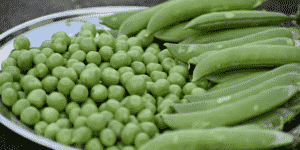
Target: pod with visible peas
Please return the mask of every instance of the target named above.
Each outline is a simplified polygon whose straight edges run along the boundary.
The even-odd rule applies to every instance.
[[[285,103],[293,96],[299,91],[297,86],[293,85],[289,85],[285,86],[277,86],[271,89],[263,91],[255,95],[250,96],[243,99],[234,103],[228,104],[215,108],[197,112],[186,113],[172,114],[164,114],[160,115],[164,123],[168,125],[171,129],[193,128],[197,128],[201,129],[232,125],[236,124],[249,119],[265,113]]]
[[[183,29],[208,30],[208,31],[213,30],[217,30],[235,28],[247,27],[266,26],[277,25],[282,23],[288,20],[291,20],[296,19],[296,16],[289,16],[283,13],[275,12],[260,10],[234,10],[232,11],[213,12],[202,15],[201,15],[191,20]]]
[[[201,60],[197,64],[193,72],[193,77],[192,82],[198,81],[202,79],[209,74],[226,71],[234,69],[251,68],[256,67],[254,68],[265,67],[271,67],[278,66],[291,63],[296,63],[300,62],[299,57],[300,59],[300,48],[298,47],[287,46],[271,45],[245,45],[243,46],[239,46],[222,50],[212,54]]]
[[[246,89],[230,94],[211,99],[203,100],[201,100],[197,99],[197,96],[188,97],[187,100],[192,103],[187,103],[183,104],[177,103],[171,105],[175,110],[176,112],[183,113],[201,111],[210,109],[218,107],[227,104],[233,103],[244,99],[245,98],[265,90],[269,90],[276,87],[276,86],[289,85],[295,84],[300,81],[300,73],[293,72],[289,72],[270,79],[261,83]]]
[[[287,28],[274,28],[276,29],[271,29],[257,33],[238,38],[225,41],[209,43],[205,44],[180,44],[164,43],[164,44],[172,55],[174,57],[182,62],[187,62],[192,58],[200,55],[206,52],[211,51],[219,51],[228,48],[235,47],[262,40],[264,40],[277,37],[285,37],[293,39],[295,38],[296,33],[298,38],[299,36],[299,31],[297,32],[296,30]]]
[[[184,149],[262,149],[280,147],[280,146],[289,144],[294,141],[294,137],[287,133],[281,131],[271,130],[257,129],[239,128],[228,128],[224,128],[208,129],[203,130],[195,129],[188,129],[166,132],[158,136],[142,146],[139,150],[145,150],[152,149],[161,150]]]
[[[262,4],[262,3],[268,1],[266,0],[249,0],[241,2],[242,1],[230,0],[223,1],[221,0],[200,0],[202,1],[194,0],[184,1],[180,0],[176,1],[172,0],[174,1],[169,1],[170,4],[167,5],[161,9],[158,9],[156,13],[152,16],[148,23],[147,28],[148,35],[151,35],[155,33],[161,29],[172,24],[191,19],[203,14],[212,12],[230,10],[250,10],[254,9]]]

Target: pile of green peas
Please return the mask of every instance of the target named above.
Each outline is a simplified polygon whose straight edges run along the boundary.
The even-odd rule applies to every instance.
[[[0,91],[2,102],[25,124],[32,128],[38,134],[65,145],[83,148],[87,150],[100,150],[104,149],[113,150],[132,150],[137,149],[157,135],[169,130],[156,115],[160,113],[172,113],[171,104],[176,103],[186,103],[185,95],[195,95],[206,92],[204,88],[189,81],[189,69],[178,64],[166,48],[161,50],[158,44],[153,42],[153,38],[144,39],[143,30],[135,36],[129,37],[122,35],[115,38],[108,33],[98,33],[95,25],[88,22],[82,25],[80,34],[70,38],[64,31],[54,33],[50,40],[44,41],[40,47],[30,47],[29,38],[22,36],[17,37],[14,42],[14,51],[1,63],[2,71],[0,75]]]

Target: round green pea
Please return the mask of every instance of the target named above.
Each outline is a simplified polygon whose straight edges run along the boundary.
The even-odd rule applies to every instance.
[[[85,52],[86,53],[90,52],[91,51],[97,51],[97,48],[96,43],[95,43],[93,38],[91,37],[84,37],[79,43],[81,50]]]
[[[126,86],[127,81],[134,76],[136,75],[132,72],[126,72],[122,74],[120,78],[120,81],[123,86]]]
[[[91,89],[91,90],[90,94],[92,99],[96,102],[101,102],[105,101],[108,96],[108,89],[106,88],[107,87],[101,84],[96,84],[98,85],[94,85]]]
[[[113,48],[115,47],[115,44],[116,42],[113,36],[105,33],[101,33],[99,36],[99,39],[96,43],[100,48],[104,46],[109,46]]]
[[[48,123],[52,123],[57,121],[59,118],[59,114],[58,110],[54,109],[56,108],[48,107],[46,107],[42,109],[41,114],[41,118]]]
[[[61,128],[71,128],[71,124],[69,119],[67,118],[59,118],[56,122],[57,125]]]
[[[46,40],[44,41],[43,41],[40,47],[40,49],[46,48],[50,48],[51,44],[52,41],[50,40]]]
[[[91,130],[96,131],[100,131],[102,130],[107,126],[108,122],[105,116],[100,113],[94,113],[92,114],[88,117],[86,123],[88,128],[89,127]]]
[[[87,117],[85,116],[79,116],[74,120],[73,125],[74,128],[78,128],[82,126],[86,126]]]
[[[93,63],[97,65],[100,65],[101,61],[101,56],[98,52],[94,51],[91,51],[87,53],[86,58],[87,63]]]
[[[151,91],[153,95],[158,96],[164,96],[168,94],[169,94],[170,91],[169,90],[170,82],[168,80],[164,79],[159,79],[155,82],[154,83],[152,87],[152,91]]]
[[[89,92],[86,86],[78,84],[74,86],[70,93],[70,97],[72,101],[79,102],[85,102],[87,100],[89,93]]]
[[[129,48],[129,52],[131,50],[136,50],[140,52],[140,54],[144,54],[144,52],[145,52],[141,46],[133,46]]]
[[[17,66],[17,60],[15,58],[9,57],[4,60],[3,61],[1,64],[1,67],[3,71],[6,67],[11,66]]]
[[[13,82],[13,74],[8,72],[1,72],[0,75],[0,88],[4,83],[9,82]]]
[[[159,131],[156,125],[154,124],[156,123],[150,122],[141,122],[140,125],[139,125],[143,132],[147,134],[150,138],[153,138],[155,134],[159,134]]]
[[[66,52],[68,48],[68,44],[64,38],[58,37],[54,39],[53,38],[50,48],[54,50],[54,52],[62,54]]]
[[[145,109],[149,109],[154,115],[156,112],[156,107],[153,103],[149,102],[145,102]]]
[[[75,62],[69,67],[72,68],[73,68],[77,74],[78,75],[80,75],[82,71],[86,68],[85,64],[82,62]]]
[[[109,112],[115,113],[116,110],[121,107],[121,106],[120,102],[114,99],[109,99],[106,103],[106,110],[111,111]]]
[[[43,135],[46,129],[49,124],[46,122],[44,121],[41,121],[37,122],[34,126],[34,130],[37,134],[42,135]]]
[[[68,96],[69,95],[71,90],[72,90],[75,85],[75,83],[70,79],[66,77],[64,77],[60,79],[57,84],[57,88],[58,92],[59,92],[65,95],[66,96]]]
[[[182,74],[175,72],[174,72],[170,74],[167,79],[170,83],[171,84],[176,84],[180,86],[181,87],[183,87],[186,83],[186,79]]]
[[[92,31],[90,32],[94,35],[92,36],[95,36],[97,32],[96,25],[90,22],[88,22],[84,23],[81,27],[81,31],[87,30]]]
[[[175,84],[171,84],[169,88],[169,90],[171,94],[175,94],[177,97],[181,98],[182,96],[182,89],[179,85]]]
[[[81,108],[81,110],[80,115],[83,116],[89,117],[91,115],[98,112],[98,109],[96,105],[94,104],[86,103],[88,104],[84,104]]]
[[[118,69],[121,67],[125,66],[129,66],[131,63],[131,59],[130,55],[129,55],[125,52],[122,51],[118,52],[112,55],[111,60],[110,58],[110,63],[113,68]]]
[[[157,56],[160,51],[161,50],[153,47],[147,47],[145,51],[145,52],[149,52],[152,53]]]
[[[47,59],[45,63],[49,69],[50,70],[51,70],[56,67],[59,66],[64,66],[65,62],[64,58],[61,54],[57,53],[54,53],[50,55],[48,59]]]
[[[145,64],[139,61],[136,61],[132,62],[130,66],[131,66],[131,68],[135,71],[133,72],[137,75],[141,74],[145,74],[146,72],[146,68]]]
[[[19,116],[24,109],[30,106],[30,102],[26,99],[20,99],[17,101],[12,106],[12,111],[15,115]]]
[[[84,149],[87,150],[104,150],[104,148],[102,144],[101,143],[99,138],[93,138],[91,139],[85,144]]]
[[[50,48],[43,48],[42,50],[41,48],[41,53],[45,54],[48,59],[53,53],[54,55],[54,51]]]
[[[33,61],[35,65],[42,63],[45,63],[47,59],[47,57],[44,53],[41,53],[37,54],[35,57],[34,55]]]
[[[36,89],[32,91],[27,95],[27,100],[34,106],[37,108],[42,108],[46,102],[46,98],[47,98],[46,92],[42,89]]]
[[[53,92],[51,93],[50,93],[46,99],[46,101],[47,105],[56,109],[60,112],[64,110],[67,104],[67,100],[65,96],[62,93],[58,92]]]
[[[173,94],[169,94],[167,95],[163,98],[168,99],[169,99],[173,101],[175,103],[180,103],[180,99],[177,95]]]
[[[29,49],[31,44],[30,45],[30,41],[27,37],[23,36],[19,36],[14,40],[13,47],[17,50],[25,49],[27,50]]]
[[[41,82],[42,82],[42,86],[45,91],[45,92],[49,92],[48,93],[55,91],[53,90],[56,90],[58,82],[58,78],[54,76],[45,76],[47,77],[43,78]]]
[[[35,73],[36,77],[41,78],[43,78],[49,74],[49,72],[48,68],[45,64],[41,63],[40,63],[36,65],[35,68]]]
[[[56,137],[56,135],[61,128],[55,123],[52,123],[48,125],[44,132],[44,136],[46,137],[54,140]]]
[[[154,121],[154,116],[153,112],[149,109],[145,108],[147,109],[144,109],[138,113],[137,118],[139,122],[141,122],[152,121],[150,122]]]
[[[177,65],[176,61],[173,59],[168,57],[164,59],[163,59],[161,63],[162,67],[163,67],[164,71],[169,72],[170,69]]]
[[[3,104],[5,104],[5,105],[10,107],[11,106],[12,106],[17,102],[18,98],[17,92],[12,88],[5,88],[2,92],[2,94],[1,95]]]
[[[108,98],[111,99],[116,99],[114,100],[121,101],[125,96],[125,90],[122,86],[118,85],[110,85],[108,89]]]
[[[102,64],[98,67],[102,70],[101,71],[105,69],[106,68],[111,67],[110,63],[108,62],[105,62],[101,63]]]
[[[161,71],[155,71],[157,70],[153,71],[150,73],[150,78],[153,79],[151,80],[155,82],[156,81],[159,79],[167,79],[167,74],[165,72]]]
[[[120,34],[122,35],[118,35],[116,39],[117,40],[125,40],[125,42],[128,38],[128,36],[124,34]]]
[[[134,71],[131,67],[125,66],[121,67],[118,69],[118,71],[120,76],[127,72],[133,72],[134,74]]]
[[[103,61],[108,62],[109,62],[114,53],[113,49],[111,49],[113,48],[108,46],[104,46],[99,49],[99,53],[101,57],[102,60],[103,58]]]
[[[72,58],[78,60],[79,62],[83,62],[86,58],[86,53],[85,52],[81,50],[78,50],[72,54],[70,58]]]
[[[168,49],[164,49],[158,53],[157,56],[159,60],[159,62],[163,63],[161,62],[166,58],[172,58],[172,56],[169,51]]]
[[[70,45],[71,41],[71,39],[67,34],[67,33],[63,31],[59,31],[59,32],[54,33],[51,38],[52,42],[53,41],[58,38],[62,38],[67,44],[68,45]]]
[[[80,105],[78,103],[74,102],[70,102],[66,105],[65,112],[68,114],[70,114],[71,110],[75,108],[80,108]]]
[[[120,137],[123,144],[128,145],[133,144],[136,136],[140,131],[139,127],[136,124],[132,123],[127,123],[121,133]]]
[[[25,50],[14,50],[13,52],[12,50],[8,58],[5,59],[11,59],[11,58],[15,59],[15,61],[14,62],[8,61],[8,64],[12,64],[17,65],[17,61],[16,60],[18,57],[22,52],[27,51]],[[6,61],[4,60],[1,65],[5,65],[4,66],[7,64],[2,64]]]
[[[162,65],[161,65],[157,63],[150,63],[148,64],[147,64],[146,68],[148,76],[149,75],[154,71],[161,71],[162,73],[163,69]]]
[[[118,108],[115,112],[115,116],[114,114],[116,120],[124,124],[128,123],[130,114],[130,110],[128,108],[124,107],[122,107]]]
[[[68,48],[68,51],[71,57],[74,53],[75,52],[78,50],[80,50],[80,45],[78,44],[70,44]]]
[[[53,76],[59,79],[63,77],[64,75],[64,73],[67,68],[63,66],[58,66],[54,68],[53,68],[51,72],[52,76]]]
[[[90,128],[83,126],[80,127],[75,129],[74,130],[72,136],[72,141],[71,139],[72,143],[74,143],[83,144],[90,140],[92,137],[92,130]]]
[[[18,56],[17,61],[17,66],[22,70],[28,70],[32,68],[33,64],[33,55],[30,51],[26,51],[22,53]]]
[[[135,75],[136,76],[131,77],[126,83],[126,89],[130,95],[142,95],[146,92],[147,88],[146,83],[143,77]]]
[[[73,130],[74,129],[62,128],[57,132],[56,137],[57,138],[55,138],[57,142],[58,142],[65,145],[71,145],[72,143],[71,138],[72,140],[72,136]]]
[[[34,106],[30,106],[28,107],[27,107],[21,112],[20,117],[21,121],[26,124],[29,125],[34,125],[38,122],[40,121],[41,117],[40,113],[37,108],[33,107]]]
[[[116,120],[112,120],[108,123],[107,128],[108,128],[112,130],[117,138],[119,137],[122,130],[123,130],[124,126],[120,121]]]
[[[13,78],[13,81],[19,81],[20,79],[21,70],[17,67],[15,66],[8,66],[4,68],[3,71],[3,72],[7,72],[12,74]]]
[[[144,102],[141,97],[142,96],[135,95],[131,95],[127,101],[126,100],[125,107],[129,109],[131,114],[138,114],[144,107]]]
[[[100,115],[101,113],[104,117],[105,115],[105,119],[108,121],[106,122],[110,122],[113,118],[114,120],[114,115],[111,111],[107,110],[102,110],[104,111],[101,111]],[[109,109],[109,108],[108,107],[108,109]]]
[[[101,72],[100,68],[96,67],[89,67],[91,68],[87,68],[81,72],[80,76],[80,80],[82,84],[88,87],[91,87],[99,83],[101,76],[100,74]]]
[[[145,65],[148,65],[150,63],[159,63],[158,60],[157,56],[156,56],[152,53],[149,52],[145,52],[142,56],[143,61]]]
[[[188,95],[190,95],[193,89],[198,87],[197,86],[195,83],[189,82],[184,85],[182,90],[183,94]]]
[[[90,30],[85,30],[87,29],[83,30],[80,31],[78,36],[89,37],[94,37],[94,36]]]
[[[169,71],[169,75],[175,72],[182,74],[185,78],[188,78],[189,77],[189,73],[187,68],[181,65],[176,65],[172,67]]]
[[[129,47],[136,46],[141,46],[142,48],[142,44],[139,38],[135,37],[131,37],[129,38],[128,38],[126,42],[128,43]]]
[[[117,85],[119,83],[120,77],[118,71],[115,69],[110,67],[106,67],[108,68],[103,69],[101,73],[101,79],[104,85],[108,86],[113,85]]]
[[[191,95],[197,95],[205,93],[207,91],[205,89],[198,87],[196,88],[195,88],[191,91]]]
[[[100,133],[100,137],[99,135],[102,144],[105,146],[113,146],[115,143],[117,139],[115,134],[111,129],[107,128],[103,129]]]
[[[127,40],[117,40],[116,43],[115,48],[115,52],[123,51],[127,52],[129,48],[129,43],[128,45]]]
[[[141,146],[149,141],[150,141],[150,137],[145,133],[143,132],[141,132],[137,134],[135,138],[134,143],[136,148],[140,148]]]
[[[69,116],[70,122],[74,124],[74,122],[76,119],[76,118],[80,116],[81,110],[80,108],[75,108],[71,109],[71,111],[69,112]]]
[[[137,50],[136,50],[132,49],[134,50],[130,50],[126,53],[128,53],[128,56],[129,54],[133,62],[134,61],[138,61],[142,62],[143,58],[142,60],[142,53],[141,53]]]

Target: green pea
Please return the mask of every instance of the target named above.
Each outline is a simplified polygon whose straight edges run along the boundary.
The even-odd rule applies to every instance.
[[[176,84],[180,86],[181,87],[183,87],[186,83],[186,78],[183,78],[185,77],[181,74],[176,72],[174,72],[170,74],[167,79],[170,83],[171,84]]]
[[[99,135],[102,144],[108,147],[109,146],[113,146],[115,144],[116,140],[117,139],[115,134],[114,131],[110,130],[112,129],[106,128],[104,129],[100,132],[100,137]]]
[[[107,87],[101,84],[96,84],[98,85],[94,85],[91,90],[90,95],[92,99],[96,102],[101,102],[105,101],[108,96],[108,89],[106,88]]]
[[[66,67],[62,66],[58,66],[54,68],[53,68],[51,72],[51,74],[55,77],[59,79],[63,77],[64,75],[64,73],[66,69]]]
[[[89,127],[91,130],[96,131],[100,131],[102,130],[107,126],[108,122],[105,116],[99,113],[94,113],[92,114],[88,117],[86,123],[88,128]]]
[[[102,60],[103,58],[103,61],[108,62],[109,62],[114,53],[113,48],[108,46],[104,46],[100,48],[99,53],[101,57]]]
[[[79,116],[74,120],[73,125],[74,128],[78,128],[84,126],[86,126],[87,118],[86,116]]]
[[[68,51],[71,57],[74,53],[75,52],[78,50],[80,50],[80,45],[78,44],[70,44],[68,48]]]
[[[81,108],[80,116],[81,115],[82,116],[86,116],[87,117],[93,114],[98,112],[98,109],[96,105],[88,103],[89,104],[84,104]]]
[[[3,68],[3,72],[7,72],[12,74],[11,75],[13,76],[13,81],[19,81],[20,79],[21,71],[18,67],[14,66],[7,66],[4,70]]]
[[[131,95],[125,104],[125,107],[129,109],[131,114],[138,114],[144,107],[144,102],[141,97],[142,96],[135,95]]]
[[[108,92],[108,98],[110,99],[114,99],[118,101],[121,101],[125,96],[125,90],[122,86],[118,85],[111,85],[110,87],[109,85]]]
[[[173,59],[168,57],[166,58],[163,60],[162,60],[161,64],[165,72],[169,72],[171,68],[172,68],[177,65],[176,61]]]
[[[151,92],[154,82],[150,81],[148,81],[147,83],[146,81],[147,87],[147,92]]]
[[[34,125],[38,122],[39,122],[41,117],[40,113],[37,108],[30,106],[28,107],[27,107],[21,112],[20,117],[21,121],[26,124],[29,125]]]
[[[137,118],[139,122],[141,122],[152,121],[150,122],[155,121],[153,119],[154,117],[153,112],[149,109],[145,108],[147,109],[144,109],[138,113]]]
[[[164,79],[159,79],[155,82],[154,83],[152,89],[152,94],[154,94],[156,96],[164,96],[168,94],[169,94],[170,91],[169,90],[170,82],[168,80]]]
[[[147,36],[146,38],[145,33],[146,35],[147,31],[146,29],[142,29],[136,36],[141,42],[142,47],[146,47],[150,45],[153,41],[154,40],[154,36]]]
[[[99,39],[96,43],[100,48],[104,46],[109,46],[113,48],[115,47],[115,44],[116,42],[113,36],[105,33],[101,33],[99,36]]]
[[[28,75],[28,77],[27,75],[25,79],[25,76],[23,82],[21,78],[22,83],[21,81],[20,83],[21,86],[25,92],[29,92],[36,89],[42,89],[43,87],[41,81],[35,77],[31,75]]]
[[[54,92],[50,93],[46,99],[46,101],[47,105],[56,109],[61,112],[62,111],[64,110],[67,104],[67,100],[65,96],[61,93],[57,92]]]
[[[125,146],[121,149],[124,150],[136,150],[135,147],[131,146]]]
[[[101,71],[105,69],[106,68],[111,67],[111,66],[109,62],[102,62],[100,66],[98,67],[102,70]]]
[[[58,78],[53,76],[45,76],[47,77],[43,78],[41,82],[42,82],[42,86],[45,91],[46,92],[50,93],[51,92],[55,90],[56,90],[58,82]]]
[[[56,122],[57,125],[61,128],[71,128],[71,124],[69,119],[67,118],[59,118]]]
[[[81,72],[80,76],[80,80],[82,84],[88,87],[91,87],[99,83],[101,76],[100,77],[101,70],[97,67],[90,67],[92,68],[87,68]]]
[[[79,102],[85,102],[87,100],[89,92],[86,86],[78,84],[74,86],[70,93],[70,97],[72,101]]]
[[[104,148],[102,144],[101,143],[99,138],[93,138],[89,140],[85,145],[84,149],[87,150],[104,150]]]
[[[159,63],[158,60],[157,55],[156,57],[153,53],[147,52],[145,52],[145,54],[144,52],[142,56],[143,62],[146,66],[147,65],[150,63]]]
[[[12,88],[7,88],[3,90],[1,95],[3,104],[5,104],[5,105],[10,107],[11,106],[12,106],[17,102],[18,98],[17,92]]]
[[[20,99],[17,101],[12,106],[12,111],[15,115],[19,116],[24,109],[30,106],[30,102],[26,99]]]
[[[41,118],[48,123],[52,123],[56,122],[59,118],[59,114],[58,110],[54,109],[56,108],[48,107],[46,107],[42,109],[41,114]]]
[[[36,77],[41,78],[43,78],[49,74],[49,72],[48,68],[45,64],[41,63],[40,63],[36,65],[35,69],[35,73]]]
[[[50,48],[54,50],[54,52],[62,54],[66,52],[68,48],[68,43],[65,41],[66,40],[60,37],[58,37],[54,39],[53,38]]]
[[[128,43],[129,47],[136,46],[141,46],[142,48],[142,44],[139,38],[135,37],[131,37],[129,38],[128,38],[126,42]]]
[[[73,122],[77,119],[76,118],[80,116],[81,110],[80,108],[75,108],[71,109],[71,111],[69,113],[69,118],[71,122],[71,123],[75,123]]]
[[[17,94],[18,94],[18,98],[21,99],[25,99],[26,97],[26,96],[25,92],[21,91],[18,91]]]
[[[118,71],[120,76],[127,72],[131,72],[134,73],[134,71],[131,67],[125,66],[121,67],[118,69]]]
[[[103,69],[101,73],[101,78],[104,85],[108,86],[113,85],[117,85],[119,83],[120,77],[118,71],[115,69],[110,67],[106,67],[108,68]]]
[[[130,66],[131,66],[131,68],[135,71],[133,72],[137,75],[141,74],[145,74],[146,73],[146,69],[145,64],[139,61],[136,61],[132,62]]]
[[[44,53],[41,53],[37,54],[35,57],[34,55],[33,61],[35,65],[42,63],[45,63],[47,59],[47,57]]]
[[[143,77],[135,75],[136,76],[131,77],[126,83],[126,89],[130,95],[143,95],[147,89],[146,83],[144,79],[143,78]]]
[[[54,55],[54,51],[50,48],[43,48],[42,50],[41,48],[41,53],[45,54],[48,59],[53,53]]]
[[[130,47],[128,43],[127,44],[127,40],[118,40],[116,41],[115,52],[123,51],[127,52]]]
[[[191,95],[197,95],[201,94],[206,93],[206,90],[202,88],[198,87],[194,88],[191,92]]]
[[[144,51],[142,47],[140,46],[133,46],[129,48],[129,52],[131,50],[136,50],[140,52],[140,54],[144,54]]]
[[[125,52],[121,51],[119,52],[118,52],[112,55],[112,56],[110,60],[111,66],[116,69],[120,69],[119,68],[124,66],[128,66],[130,65],[132,60],[131,59],[130,55]]]
[[[58,142],[65,145],[71,145],[72,143],[71,138],[72,140],[72,137],[73,129],[64,128],[60,129],[58,132],[57,130],[56,138],[55,138],[57,142]]]
[[[11,66],[17,66],[17,60],[15,58],[9,57],[4,60],[3,61],[1,64],[1,67],[3,71],[6,67]]]
[[[72,143],[74,143],[83,144],[90,140],[92,137],[92,130],[87,127],[84,126],[74,129],[72,137],[72,141],[71,139]]]
[[[175,72],[177,72],[181,74],[186,78],[190,77],[189,76],[189,73],[187,68],[181,65],[175,65],[177,66],[173,66],[169,71],[169,75]]]
[[[20,83],[18,82],[14,82],[13,81],[12,86],[16,91],[20,91],[21,89]]]
[[[183,91],[181,87],[179,85],[175,84],[171,84],[169,88],[170,94],[174,94],[178,97],[181,98],[182,96],[182,91]]]
[[[127,123],[122,131],[120,136],[122,143],[128,145],[133,144],[136,136],[139,132],[140,130],[138,126],[136,124],[132,123]]]
[[[146,68],[148,76],[149,75],[154,71],[161,71],[162,73],[163,69],[162,65],[161,65],[157,63],[150,63],[148,64],[147,64]]]
[[[155,71],[157,70],[153,71],[150,73],[150,78],[153,79],[151,80],[155,82],[156,81],[159,79],[167,79],[167,74],[166,73],[161,71]]]
[[[101,103],[98,109],[99,113],[100,112],[107,110],[107,106],[106,102],[102,102],[104,103]]]
[[[71,68],[73,68],[77,74],[78,75],[80,75],[82,71],[86,68],[85,64],[82,62],[74,62],[71,66]]]
[[[79,43],[80,47],[83,52],[87,53],[91,51],[97,51],[97,48],[96,43],[95,43],[93,38],[91,37],[84,37]]]
[[[85,30],[87,29],[83,30],[80,31],[78,36],[89,37],[94,37],[94,36],[90,30]]]
[[[136,75],[132,72],[125,72],[125,73],[121,75],[120,80],[121,84],[124,86],[126,86],[126,84],[130,78],[131,78]]]
[[[154,105],[156,105],[156,99],[150,94],[149,93],[145,93],[142,97],[142,100],[145,102],[149,102],[153,104]]]
[[[102,110],[100,114],[104,116],[106,117],[104,118],[108,121],[106,122],[110,122],[113,118],[114,120],[114,115],[111,111],[105,110],[103,110],[103,112]]]
[[[130,111],[128,108],[124,107],[121,107],[115,111],[115,119],[120,122],[124,124],[125,124],[129,121]]]
[[[126,53],[129,55],[130,55],[130,56],[133,62],[134,61],[138,61],[142,62],[142,53],[140,51],[133,49],[134,50],[130,50]]]
[[[110,146],[105,149],[107,150],[118,150],[120,149],[116,146]]]
[[[64,77],[60,79],[57,84],[57,88],[58,92],[59,92],[65,95],[66,96],[68,96],[70,92],[73,88],[75,85],[75,83],[70,79],[66,77]]]
[[[71,42],[73,44],[80,44],[80,41],[85,37],[81,36],[78,36],[74,38]]]
[[[122,35],[118,35],[116,39],[117,40],[123,40],[127,41],[128,37],[127,35],[121,34]]]
[[[17,66],[22,70],[28,70],[32,68],[33,62],[33,54],[31,52],[27,51],[24,52],[18,56],[17,61]]]
[[[159,113],[172,113],[173,110],[169,107],[174,103],[171,99],[164,99],[158,107],[157,110]]]
[[[37,134],[42,135],[44,135],[44,133],[46,129],[49,124],[47,122],[43,121],[41,121],[37,122],[34,126],[34,130]]]
[[[108,124],[107,128],[111,129],[114,133],[117,138],[120,136],[122,129],[123,131],[124,126],[120,121],[116,120],[111,120]]]
[[[145,50],[145,52],[148,52],[152,53],[157,56],[160,51],[159,47],[157,50],[157,48],[149,47]]]
[[[4,65],[5,67],[5,64],[3,64],[5,61],[7,64],[6,60],[7,61],[6,59],[9,59],[13,60],[11,58],[15,59],[16,60],[11,63],[11,62],[12,61],[8,60],[8,65],[9,64],[12,64],[17,65],[17,61],[16,61],[19,55],[23,52],[25,51],[21,50],[17,50],[19,51],[15,50],[13,51],[11,51],[10,56],[9,54],[8,58],[6,58],[2,63],[1,65]]]
[[[95,63],[96,65],[100,65],[101,61],[101,56],[98,52],[92,51],[91,51],[87,53],[86,58],[87,63]]]
[[[13,47],[17,50],[25,49],[27,50],[29,49],[31,44],[30,45],[30,41],[27,37],[23,36],[19,36],[14,40]]]
[[[3,90],[7,88],[11,88],[15,90],[15,89],[12,82],[7,82],[3,84],[0,88],[0,94],[1,94]],[[17,90],[16,89],[16,91],[17,91]]]
[[[51,39],[52,41],[58,38],[62,38],[65,42],[66,40],[67,45],[70,45],[71,41],[70,37],[65,33],[67,32],[59,31],[61,32],[57,32],[52,35]]]
[[[120,102],[114,99],[110,99],[105,103],[107,104],[106,107],[107,110],[113,113],[115,113],[116,110],[121,107],[121,106]]]
[[[79,62],[83,62],[86,58],[86,53],[85,52],[81,50],[78,50],[72,54],[70,58],[72,58],[78,60]]]
[[[157,111],[156,108],[156,106],[150,102],[145,102],[145,109],[149,109],[154,115]]]
[[[95,36],[97,32],[96,25],[90,22],[88,22],[84,23],[81,27],[81,31],[87,30],[92,31],[90,32],[94,35],[92,36]]]
[[[47,59],[45,63],[49,69],[50,70],[51,70],[56,67],[59,66],[64,66],[65,62],[64,57],[58,53],[54,53],[50,55],[48,59]]]
[[[4,83],[9,82],[13,82],[13,74],[8,72],[1,72],[0,75],[0,88]]]
[[[165,58],[173,58],[168,49],[163,49],[165,50],[160,51],[157,55],[158,58],[160,63],[162,63]]]
[[[152,122],[141,122],[139,126],[141,127],[142,131],[143,132],[147,134],[150,138],[153,138],[155,134],[159,134],[159,131],[156,125]]]
[[[143,145],[149,141],[150,141],[150,137],[145,133],[143,132],[141,132],[137,134],[135,138],[134,143],[136,148],[139,148]]]
[[[46,48],[50,48],[51,44],[52,41],[50,40],[46,40],[44,41],[43,41],[40,47],[40,49]]]
[[[74,102],[70,102],[66,105],[65,112],[68,114],[70,114],[71,110],[75,108],[80,108],[80,105],[78,103]]]
[[[27,95],[27,100],[34,106],[37,108],[42,108],[46,102],[46,100],[47,96],[45,91],[41,89],[36,89],[32,91]]]

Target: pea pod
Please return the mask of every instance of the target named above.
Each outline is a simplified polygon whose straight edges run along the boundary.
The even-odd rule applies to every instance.
[[[297,86],[291,85],[286,86],[277,86],[254,95],[247,97],[242,100],[229,104],[218,107],[211,109],[206,110],[197,112],[184,113],[174,114],[161,114],[161,117],[164,123],[168,125],[171,129],[196,128],[203,129],[224,126],[233,125],[265,113],[279,106],[284,104],[286,102],[294,95],[299,91]]]
[[[192,29],[182,30],[183,28],[188,22],[183,22],[185,23],[180,23],[172,27],[167,27],[160,30],[154,34],[154,37],[161,40],[171,42],[179,42],[197,33],[198,31]]]
[[[269,149],[289,144],[294,141],[294,137],[287,133],[281,131],[273,130],[255,129],[232,127],[234,128],[225,128],[209,129],[186,129],[174,131],[166,132],[158,136],[142,146],[139,150],[147,150],[151,149],[160,150],[186,149],[204,149],[208,150],[217,149],[265,149],[269,148]]]
[[[286,73],[270,79],[254,86],[232,94],[230,94],[216,98],[204,100],[198,100],[197,97],[188,98],[186,99],[192,103],[183,103],[185,104],[176,103],[171,105],[175,110],[176,112],[183,113],[194,112],[206,110],[222,106],[228,104],[232,103],[245,99],[245,98],[260,92],[261,91],[268,90],[276,86],[279,86],[296,84],[296,82],[300,82],[300,73],[293,72],[290,72]]]
[[[196,17],[202,14],[219,11],[232,10],[250,10],[254,9],[262,4],[262,3],[268,1],[266,0],[248,0],[241,2],[242,1],[230,0],[225,0],[227,1],[221,0],[185,0],[187,1],[181,0],[177,0],[179,1],[170,1],[171,3],[165,7],[157,11],[151,18],[147,26],[148,35],[151,35],[163,28],[179,22],[191,19]]]
[[[203,30],[208,31],[213,30],[217,30],[235,28],[248,27],[265,26],[278,25],[288,20],[292,20],[298,18],[294,16],[289,16],[283,13],[258,10],[234,10],[232,11],[213,12],[207,14],[201,15],[191,20],[183,29],[188,29]]]
[[[201,32],[197,33],[182,41],[178,44],[202,44],[216,42],[224,41],[234,39],[243,37],[248,35],[253,34],[267,30],[272,29],[278,28],[280,27],[268,26],[264,26],[262,27],[256,27],[242,28],[232,29],[216,31],[207,32],[210,34],[199,34],[203,32]]]
[[[292,63],[300,63],[300,47],[285,46],[273,45],[245,45],[241,46],[225,49],[212,54],[198,62],[193,72],[193,77],[192,82],[198,81],[202,79],[206,76],[210,74],[232,70],[247,68],[271,67]]]
[[[244,45],[248,43],[256,42],[257,41],[264,40],[277,37],[285,37],[293,39],[296,33],[299,37],[299,33],[292,29],[286,28],[274,28],[276,29],[271,29],[254,34],[239,38],[226,41],[217,42],[204,44],[180,44],[164,43],[164,44],[172,55],[177,59],[183,62],[188,62],[188,60],[192,58],[200,55],[206,52],[211,51],[218,50],[216,51],[222,50],[228,48]]]

